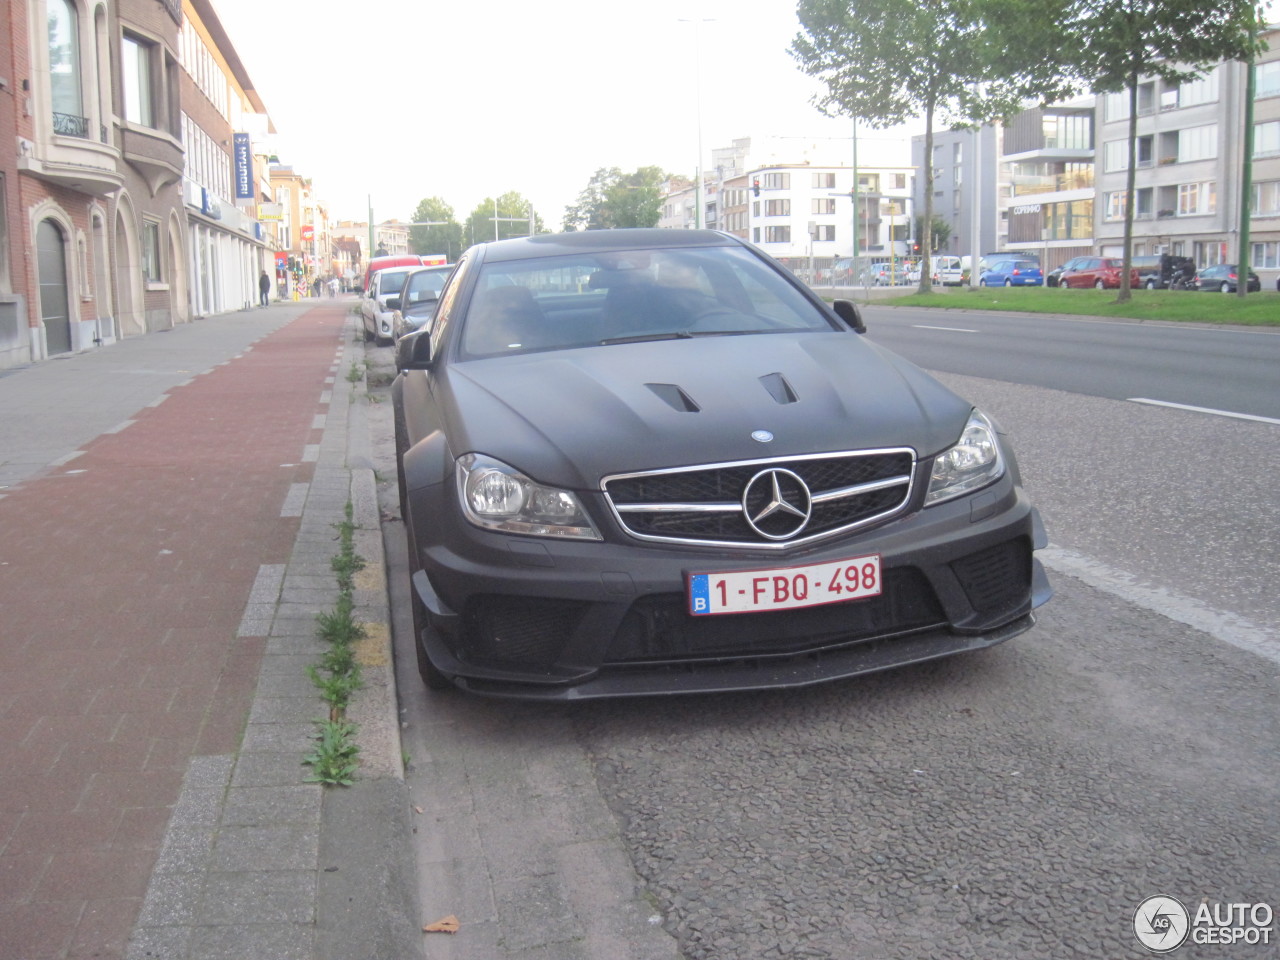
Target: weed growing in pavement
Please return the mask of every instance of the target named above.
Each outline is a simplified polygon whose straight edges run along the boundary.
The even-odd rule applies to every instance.
[[[318,782],[330,785],[349,785],[353,783],[358,766],[358,746],[354,741],[355,725],[343,720],[316,721],[320,729],[316,746],[303,762],[312,765],[315,769],[314,775],[307,778],[307,782]]]
[[[315,721],[319,729],[316,748],[302,762],[312,765],[316,773],[307,782],[319,782],[329,785],[348,785],[353,781],[358,765],[359,746],[355,742],[356,726],[346,720],[345,712],[353,695],[362,685],[360,669],[355,656],[354,644],[365,637],[364,626],[354,619],[354,574],[364,567],[366,561],[354,552],[353,537],[355,528],[352,505],[349,500],[345,507],[345,519],[339,525],[340,552],[330,561],[339,585],[339,595],[333,610],[317,615],[317,635],[329,645],[318,665],[309,666],[308,673],[329,708],[329,718]]]
[[[347,381],[353,384],[359,381],[363,375],[359,368],[358,364],[354,361],[352,361],[351,367],[346,377]]]

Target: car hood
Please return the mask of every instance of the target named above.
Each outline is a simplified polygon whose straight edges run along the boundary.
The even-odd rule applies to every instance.
[[[542,483],[578,489],[599,488],[601,478],[613,474],[697,464],[784,457],[820,452],[910,446],[923,458],[957,442],[972,406],[905,360],[853,333],[782,335],[725,336],[613,345],[448,364],[435,388],[455,457],[473,451],[498,458]],[[762,430],[774,436],[768,443],[752,438]]]

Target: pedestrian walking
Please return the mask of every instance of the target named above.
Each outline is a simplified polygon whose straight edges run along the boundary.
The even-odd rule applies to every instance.
[[[259,281],[260,299],[261,306],[268,306],[271,284],[270,278],[265,270],[261,274]]]
[[[329,297],[336,297],[339,290],[339,281],[335,276],[328,281]]]

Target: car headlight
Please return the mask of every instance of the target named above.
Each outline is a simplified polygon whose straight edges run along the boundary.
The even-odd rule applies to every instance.
[[[957,444],[936,456],[925,501],[926,506],[942,502],[973,491],[990,484],[1003,475],[1005,467],[996,432],[990,421],[983,414],[974,410]]]
[[[510,466],[488,457],[472,453],[460,457],[457,462],[457,479],[461,504],[467,519],[478,527],[501,532],[550,537],[595,540],[602,539],[572,492],[538,484]]]

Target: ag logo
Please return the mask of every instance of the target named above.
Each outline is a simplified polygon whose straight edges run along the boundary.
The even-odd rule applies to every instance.
[[[1134,933],[1141,944],[1153,953],[1168,953],[1182,945],[1187,938],[1190,925],[1190,916],[1181,902],[1171,897],[1158,895],[1146,899],[1138,906],[1133,918]]]

